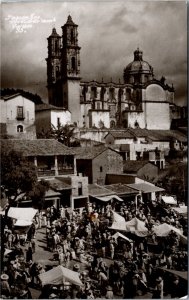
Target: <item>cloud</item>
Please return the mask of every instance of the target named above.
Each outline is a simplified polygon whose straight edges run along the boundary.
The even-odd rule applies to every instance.
[[[17,87],[25,89],[35,93],[39,93],[42,98],[47,101],[46,78],[47,37],[51,34],[53,26],[56,26],[57,32],[61,35],[62,31],[61,26],[66,22],[68,14],[71,14],[74,21],[78,25],[79,35],[78,37],[81,48],[81,76],[85,81],[94,79],[108,81],[112,78],[114,81],[123,80],[123,68],[133,60],[133,51],[139,46],[143,51],[143,59],[147,61],[153,66],[156,77],[159,78],[163,75],[167,78],[167,83],[173,83],[176,91],[176,102],[181,104],[186,103],[187,91],[187,6],[185,2],[181,1],[147,1],[131,2],[125,1],[101,2],[92,1],[90,2],[40,2],[2,3],[1,49],[2,55],[1,61],[2,67],[2,87]],[[9,21],[5,19],[10,15],[16,17],[31,16],[32,14],[42,20],[53,20],[53,22],[46,23],[42,22],[32,24],[32,27],[27,29],[25,33],[17,33],[13,30]]]

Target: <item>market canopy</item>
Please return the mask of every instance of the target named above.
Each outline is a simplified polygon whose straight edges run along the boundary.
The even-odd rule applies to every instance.
[[[169,196],[162,196],[162,198],[163,202],[167,204],[171,204],[176,205],[177,203],[177,201],[173,198],[175,197]]]
[[[163,236],[161,237],[169,235],[170,232],[173,231],[179,234],[180,235],[183,233],[177,228],[173,226],[166,223],[164,223],[153,227],[153,229],[154,233],[158,236]]]
[[[108,196],[95,197],[97,196],[94,197],[97,198],[97,199],[102,201],[107,202],[113,199],[115,199],[122,202],[124,200],[119,197],[120,196],[114,195],[110,195]]]
[[[120,215],[117,213],[113,211],[112,210],[112,215],[113,221],[112,226],[108,228],[113,229],[119,231],[126,231],[126,223],[125,218]]]
[[[112,237],[116,239],[117,240],[119,238],[121,238],[129,242],[130,243],[134,242],[133,241],[129,239],[125,236],[122,234],[118,232],[116,233],[112,236]]]
[[[131,220],[127,222],[126,223],[126,231],[136,234],[138,236],[142,237],[147,235],[148,233],[148,229],[146,227],[144,222],[140,220],[135,217]]]
[[[124,218],[118,214],[114,212],[113,213],[113,222],[111,227],[108,228],[116,230],[118,231],[122,231],[129,232],[136,234],[138,236],[142,237],[147,235],[148,234],[148,230],[145,226],[145,223],[140,220],[136,218],[134,218],[131,220],[127,222],[126,222]]]
[[[164,191],[164,189],[156,186],[152,184],[148,183],[135,183],[133,184],[127,184],[127,186],[128,186],[139,191],[143,193],[147,193],[158,192]]]
[[[173,274],[183,279],[188,280],[188,272],[186,271],[180,271],[169,269],[162,267],[158,267],[161,269],[168,272]]]
[[[32,220],[37,212],[37,210],[32,208],[24,208],[14,207],[10,207],[10,209],[8,211],[8,217],[9,217],[19,220],[32,221]]]
[[[83,284],[80,279],[79,277],[79,273],[59,265],[59,266],[56,267],[46,272],[39,275],[39,277],[43,286],[48,284],[57,285],[62,284],[67,281],[73,284],[80,286],[84,285]]]
[[[153,231],[157,236],[164,237],[168,236],[171,231],[173,231],[177,233],[178,235],[179,233],[181,243],[185,244],[186,246],[187,244],[187,237],[182,234],[181,230],[180,230],[177,228],[173,226],[166,223],[163,223],[163,224],[156,226],[154,226]]]
[[[174,210],[178,213],[182,215],[187,215],[188,206],[187,208],[187,206],[182,206],[178,207],[173,207],[173,211]]]
[[[125,222],[126,224],[125,218],[117,213],[113,211],[112,210],[113,220],[115,222]]]
[[[18,219],[14,225],[15,226],[19,226],[23,227],[25,226],[29,226],[33,223],[31,221],[21,220]]]

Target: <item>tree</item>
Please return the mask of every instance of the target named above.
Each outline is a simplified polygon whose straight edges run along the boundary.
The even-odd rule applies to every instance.
[[[57,128],[53,125],[51,125],[51,135],[60,142],[69,147],[71,146],[71,140],[73,137],[73,135],[75,127],[72,126],[67,124],[65,125],[58,124]]]
[[[187,201],[187,164],[182,162],[174,162],[165,173],[163,173],[161,177],[160,176],[158,182],[164,189],[165,187],[166,192],[177,196],[178,201],[185,202]]]
[[[27,193],[32,190],[33,186],[36,184],[37,180],[37,176],[36,167],[31,163],[20,153],[14,150],[3,149],[1,153],[1,184],[6,191],[6,194],[10,203],[11,201],[15,202],[16,198],[23,193]]]
[[[72,125],[67,125],[69,124],[64,125],[58,124],[58,126],[56,127],[52,124],[51,123],[51,128],[50,130],[46,130],[42,129],[41,132],[39,132],[37,137],[39,138],[46,139],[55,139],[59,141],[61,143],[69,147],[75,145],[76,141],[72,141],[74,133],[75,127]],[[78,142],[77,145],[78,147]]]
[[[44,180],[42,180],[37,182],[36,182],[32,189],[28,194],[28,196],[32,201],[33,206],[40,209],[41,210],[43,208],[45,200],[45,194],[46,192],[49,188],[50,187],[48,182]]]

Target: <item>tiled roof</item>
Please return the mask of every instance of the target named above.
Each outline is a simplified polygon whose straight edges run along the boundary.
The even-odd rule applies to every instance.
[[[66,189],[71,189],[71,185],[70,185],[63,181],[63,180],[64,179],[60,180],[57,178],[51,178],[47,180],[49,181],[48,182],[51,188],[57,191],[60,191]]]
[[[111,195],[114,193],[112,192],[108,189],[107,189],[104,187],[97,184],[89,184],[88,187],[88,191],[89,195],[94,196],[94,197],[96,196]]]
[[[117,183],[118,184],[105,185],[104,187],[109,190],[113,192],[113,193],[120,194],[137,194],[138,192],[134,189],[133,188],[128,186],[127,184]]]
[[[123,171],[129,173],[127,172],[135,173],[139,170],[145,165],[149,163],[148,161],[140,161],[128,160],[124,162],[123,167]]]
[[[148,137],[153,140],[158,141],[168,141],[168,142],[175,139],[181,142],[187,142],[187,136],[183,133],[177,130],[149,130],[148,133],[149,131]]]
[[[65,108],[61,107],[56,107],[56,106],[44,103],[43,104],[39,104],[35,106],[35,111],[50,110],[65,110]]]
[[[14,93],[14,94],[3,96],[1,96],[1,99],[8,100],[16,97],[22,94],[20,93]]]
[[[45,192],[45,197],[52,197],[61,196],[61,193],[58,192],[53,190],[50,188],[49,190]]]
[[[104,145],[97,145],[99,146],[87,147],[75,147],[74,150],[76,154],[76,159],[86,159],[90,160],[93,159],[103,152],[110,148]],[[116,152],[115,150],[111,149],[111,150]]]
[[[121,138],[119,139],[124,138],[130,138],[132,139],[134,137],[133,134],[132,135],[129,131],[125,130],[126,131],[111,131],[107,134],[111,134],[114,138]]]
[[[4,149],[14,149],[15,151],[22,152],[24,156],[45,156],[64,155],[74,155],[74,151],[73,149],[68,147],[53,139],[42,139],[26,140],[6,139],[2,139],[1,142],[1,151]]]
[[[186,142],[187,140],[187,135],[186,135],[178,130],[150,130],[138,128],[132,129],[134,128],[127,128],[126,130],[118,131],[109,131],[108,135],[109,134],[111,134],[113,137],[118,139],[123,138],[127,138],[144,137],[153,141],[168,141],[168,142],[174,139],[179,141],[182,142]]]
[[[155,192],[164,191],[164,189],[156,186],[152,184],[146,183],[135,183],[133,184],[128,184],[128,186],[136,190],[141,191],[144,193],[150,193]]]

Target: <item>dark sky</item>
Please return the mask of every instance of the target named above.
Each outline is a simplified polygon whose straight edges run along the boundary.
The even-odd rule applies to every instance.
[[[120,1],[104,2],[100,1],[80,2],[47,2],[18,3],[2,3],[1,49],[2,87],[19,88],[38,94],[42,97],[43,101],[47,101],[46,78],[47,37],[51,34],[52,28],[56,27],[58,33],[61,34],[61,27],[67,20],[68,13],[72,16],[73,21],[79,25],[79,44],[81,48],[81,75],[83,80],[99,80],[103,77],[106,82],[112,77],[113,81],[123,80],[123,68],[133,60],[133,52],[138,46],[143,52],[143,59],[149,62],[154,69],[155,77],[159,80],[163,74],[166,78],[166,82],[175,86],[175,102],[180,105],[187,104],[187,7],[185,1]],[[25,32],[19,32],[13,26],[16,19],[30,28],[25,28]]]

